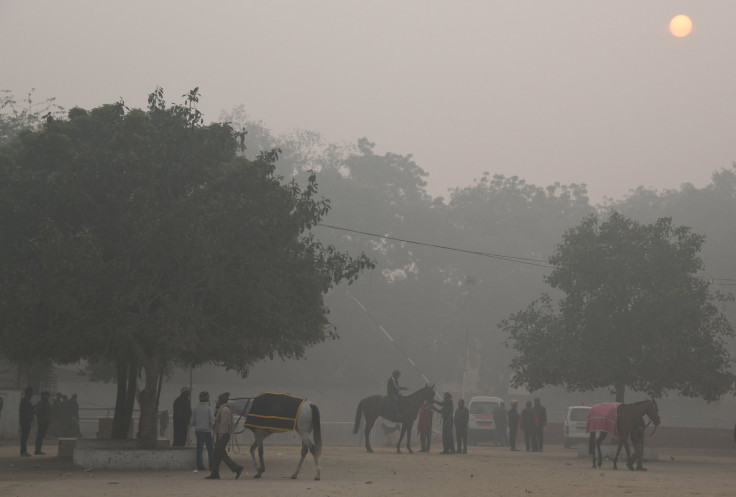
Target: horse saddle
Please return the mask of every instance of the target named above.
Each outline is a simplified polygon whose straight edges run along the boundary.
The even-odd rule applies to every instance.
[[[395,410],[394,405],[391,400],[388,396],[382,396],[380,407],[380,415],[385,419],[392,421],[398,421],[399,416],[402,412],[405,401],[404,397],[399,397],[399,405],[398,414]]]

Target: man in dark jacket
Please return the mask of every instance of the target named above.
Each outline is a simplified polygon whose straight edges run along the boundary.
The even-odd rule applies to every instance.
[[[51,405],[49,401],[50,394],[47,390],[42,393],[41,400],[35,405],[35,412],[37,423],[37,433],[35,443],[35,450],[34,454],[39,455],[46,455],[42,450],[43,441],[48,429],[50,422],[50,417]]]
[[[173,439],[172,446],[185,446],[187,441],[188,428],[191,416],[190,392],[188,387],[182,387],[180,396],[175,399],[173,406]]]
[[[527,401],[525,409],[520,413],[520,427],[524,432],[525,444],[527,452],[531,451],[534,452],[538,452],[537,430],[538,426],[537,418],[531,401]]]
[[[434,403],[441,407],[440,409],[434,408],[434,410],[440,413],[442,418],[442,430],[443,450],[440,454],[450,454],[455,453],[454,443],[452,430],[453,426],[453,406],[452,397],[449,392],[444,392],[444,401],[434,401]]]
[[[544,429],[547,423],[547,412],[545,407],[541,403],[539,398],[535,398],[534,403],[534,409],[537,419],[537,434],[538,450],[543,452]]]
[[[518,402],[515,398],[511,402],[511,408],[509,409],[507,419],[508,419],[509,435],[509,443],[511,451],[517,451],[516,446],[516,442],[517,432],[519,424],[520,415],[517,409]]]
[[[24,395],[21,399],[19,407],[19,422],[21,435],[20,444],[20,456],[27,457],[31,457],[27,450],[27,443],[33,422],[34,414],[34,408],[31,402],[33,395],[33,390],[30,386],[25,389]]]
[[[460,453],[467,454],[467,440],[469,417],[469,410],[465,407],[463,399],[459,399],[457,408],[454,419],[457,442],[457,452]]]
[[[387,395],[389,399],[389,403],[391,410],[391,414],[394,418],[398,418],[400,413],[400,402],[401,396],[399,391],[404,390],[407,388],[399,386],[398,381],[400,374],[400,370],[394,370],[391,376],[387,382]]]

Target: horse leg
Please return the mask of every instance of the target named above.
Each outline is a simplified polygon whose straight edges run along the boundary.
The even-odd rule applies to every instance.
[[[621,447],[623,444],[623,442],[619,442],[618,444],[618,448],[616,450],[616,457],[613,458],[613,469],[617,469],[619,468],[615,465],[618,463],[618,456],[621,451]]]
[[[301,456],[298,465],[291,477],[291,479],[297,479],[297,477],[301,469],[304,460],[306,455],[309,450],[309,448],[303,439],[302,443],[301,454]]]
[[[255,445],[257,445],[260,464],[256,468],[256,475],[254,475],[254,478],[260,478],[265,470],[265,466],[263,454],[263,442],[264,438],[263,434],[256,431],[256,440]]]
[[[321,480],[321,469],[319,464],[317,451],[315,445],[310,442],[309,449],[311,453],[316,467],[316,474],[314,480]],[[303,451],[302,460],[303,460],[305,455]]]
[[[253,467],[257,469],[258,467],[258,463],[255,456],[255,451],[258,445],[258,443],[257,438],[253,443],[250,448],[250,454],[252,458],[253,466]]]
[[[371,430],[375,424],[376,418],[369,419],[366,415],[366,426],[364,431],[365,439],[365,445],[367,452],[372,453],[373,451],[370,444],[370,434]]]
[[[413,454],[413,449],[412,451],[410,443],[411,441],[411,435],[413,426],[413,422],[412,421],[406,429],[407,437],[407,443],[406,445],[408,452]]]
[[[596,445],[595,438],[596,433],[595,431],[591,431],[589,435],[589,452],[592,456],[592,466],[595,470],[596,466],[596,454],[595,449]]]
[[[397,453],[401,453],[400,447],[404,437],[406,429],[404,423],[402,423],[401,426],[400,436],[399,437],[396,448]]]
[[[606,438],[607,434],[606,432],[601,432],[599,436],[596,441],[597,453],[598,455],[597,466],[600,467],[602,466],[602,456],[601,445],[602,441]]]
[[[633,471],[634,470],[633,461],[633,457],[629,449],[628,440],[627,440],[625,441],[624,442],[624,447],[626,451],[627,461],[627,467],[628,469]]]

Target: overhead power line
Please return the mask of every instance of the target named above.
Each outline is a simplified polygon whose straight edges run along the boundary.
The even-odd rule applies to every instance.
[[[405,243],[458,252],[528,265],[549,269],[554,268],[546,260],[504,255],[464,249],[426,242],[422,242],[384,235],[331,225],[320,223],[315,224],[319,226],[336,230]],[[736,286],[736,279],[732,278],[716,278],[704,276],[694,276],[697,278],[707,280],[713,285],[726,286]]]
[[[553,268],[546,261],[539,259],[511,256],[464,249],[436,244],[416,241],[383,235],[330,225],[319,223],[317,225],[322,227],[374,237],[406,243],[440,249],[464,253],[513,262],[546,268]]]

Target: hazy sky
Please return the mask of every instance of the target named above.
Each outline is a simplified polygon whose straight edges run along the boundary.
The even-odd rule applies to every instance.
[[[485,171],[519,176],[542,187],[554,182],[587,184],[592,199],[619,198],[632,187],[678,188],[684,182],[705,186],[714,170],[729,166],[736,158],[736,62],[736,0],[600,0],[408,1],[396,0],[140,1],[0,0],[0,87],[22,95],[35,86],[39,97],[55,96],[61,105],[91,107],[124,99],[128,105],[143,107],[147,94],[160,84],[171,101],[197,85],[203,97],[199,107],[209,119],[218,119],[221,110],[244,104],[251,119],[259,120],[276,133],[298,128],[319,131],[330,142],[353,142],[363,136],[376,143],[376,151],[409,154],[429,173],[429,193],[445,196],[448,187],[469,185]],[[681,12],[693,18],[693,34],[680,40],[667,32],[670,18]]]

